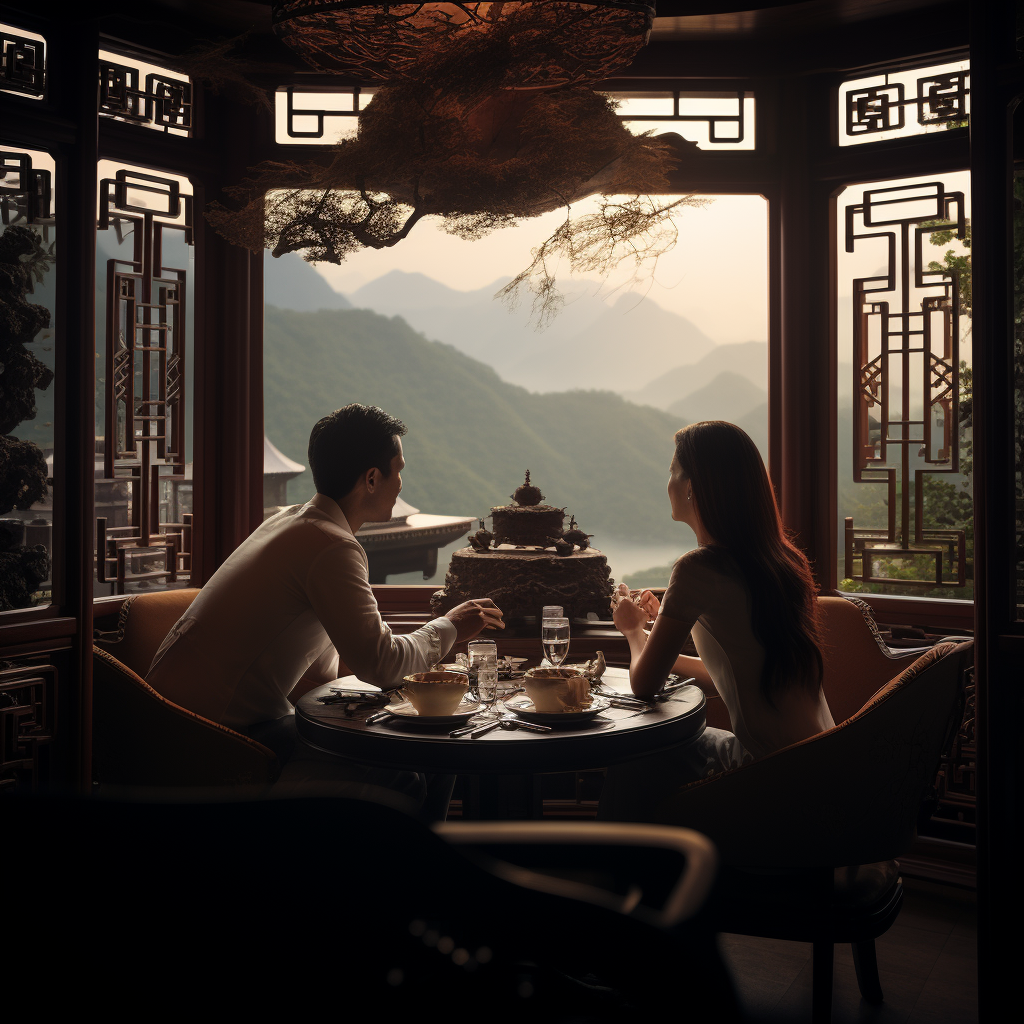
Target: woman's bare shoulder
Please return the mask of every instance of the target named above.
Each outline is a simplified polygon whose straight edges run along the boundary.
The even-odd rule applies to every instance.
[[[672,577],[686,577],[694,575],[705,575],[709,573],[730,576],[737,576],[738,568],[727,550],[711,545],[696,548],[683,554],[675,563],[673,567]]]

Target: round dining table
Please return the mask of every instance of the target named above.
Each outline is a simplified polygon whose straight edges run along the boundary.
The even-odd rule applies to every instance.
[[[599,769],[695,741],[705,729],[705,696],[697,685],[685,685],[641,712],[611,706],[592,718],[540,733],[521,728],[496,728],[479,736],[449,736],[454,725],[436,726],[397,716],[379,717],[380,708],[345,702],[322,703],[322,698],[335,699],[335,689],[374,690],[350,677],[308,691],[296,705],[297,732],[311,745],[344,759],[384,768],[468,777],[466,788],[471,797],[463,806],[464,817],[499,818],[537,818],[541,812],[539,777],[545,774]],[[629,694],[628,670],[609,667],[600,681],[603,692]]]

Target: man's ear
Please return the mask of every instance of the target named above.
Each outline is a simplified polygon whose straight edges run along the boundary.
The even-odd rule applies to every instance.
[[[371,494],[374,493],[376,487],[380,480],[381,475],[379,470],[375,467],[367,471],[364,477],[364,482],[367,492]]]

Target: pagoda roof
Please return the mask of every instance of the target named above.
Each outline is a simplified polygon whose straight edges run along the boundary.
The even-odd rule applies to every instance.
[[[288,474],[292,476],[305,472],[306,466],[298,463],[285,455],[264,435],[264,475]]]

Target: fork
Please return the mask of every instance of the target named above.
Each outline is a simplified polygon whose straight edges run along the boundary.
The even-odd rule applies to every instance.
[[[505,712],[498,721],[502,729],[510,730],[521,728],[531,731],[544,733],[553,731],[551,727],[542,725],[538,723],[527,722],[519,718],[510,712]]]

